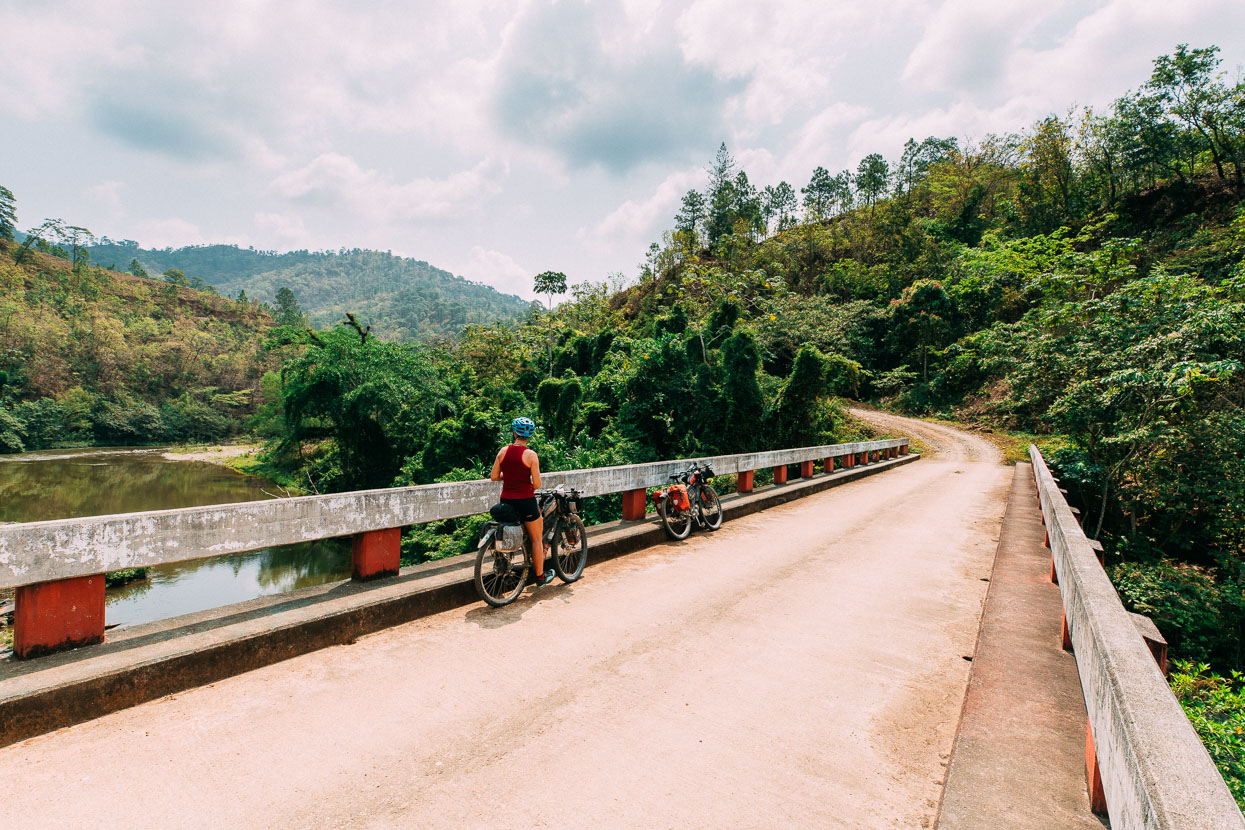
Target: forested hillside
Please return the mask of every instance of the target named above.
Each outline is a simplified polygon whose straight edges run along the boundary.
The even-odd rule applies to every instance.
[[[216,294],[91,266],[84,257],[74,264],[74,252],[48,243],[23,248],[0,232],[0,453],[62,445],[148,443],[193,440],[215,440],[241,432],[254,412],[262,374],[275,366],[274,356],[262,350],[264,338],[273,325],[272,316],[255,302],[229,300]]]
[[[289,288],[314,327],[334,326],[350,310],[384,340],[412,340],[454,336],[467,324],[512,321],[526,313],[530,304],[515,296],[501,294],[491,287],[468,281],[424,262],[377,251],[355,249],[332,252],[297,251],[281,253],[243,249],[230,245],[212,245],[160,250],[141,249],[134,241],[109,241],[88,247],[93,261],[158,276],[172,269],[185,275],[189,285],[197,278],[228,297],[247,296],[272,305],[280,288]]]

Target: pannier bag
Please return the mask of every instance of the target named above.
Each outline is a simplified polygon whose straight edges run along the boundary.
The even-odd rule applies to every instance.
[[[557,510],[557,498],[549,497],[542,507],[542,516],[546,518],[550,517]]]
[[[508,553],[520,550],[523,545],[523,529],[521,525],[517,524],[504,523],[499,525],[494,536],[494,545],[497,552]]]
[[[686,486],[681,484],[677,484],[670,487],[668,495],[675,508],[681,510],[687,510],[690,506],[690,501],[687,492]]]

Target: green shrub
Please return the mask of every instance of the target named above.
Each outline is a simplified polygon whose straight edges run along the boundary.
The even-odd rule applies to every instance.
[[[1168,639],[1173,655],[1181,658],[1236,666],[1240,662],[1242,612],[1245,608],[1240,585],[1209,568],[1167,559],[1153,561],[1130,561],[1111,566],[1109,574],[1126,606],[1136,612],[1149,616]]]
[[[1212,673],[1208,664],[1178,661],[1169,680],[1173,691],[1223,777],[1238,804],[1245,809],[1245,676],[1235,670],[1227,677]]]

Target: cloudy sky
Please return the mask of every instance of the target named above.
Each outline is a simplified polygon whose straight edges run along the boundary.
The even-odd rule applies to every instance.
[[[534,2],[225,2],[0,2],[0,182],[15,192],[23,229],[51,215],[153,248],[225,241],[265,249],[371,247],[413,257],[528,297],[533,273],[562,269],[574,283],[621,272],[632,278],[649,242],[661,237],[687,188],[704,186],[706,166],[723,140],[756,184],[805,183],[815,165],[841,170],[873,151],[895,159],[907,137],[954,136],[964,140],[1016,129],[1071,105],[1102,106],[1146,79],[1152,59],[1182,43],[1219,46],[1231,74],[1245,62],[1245,8],[1240,0],[1051,0],[1042,4],[1009,0],[849,0]]]

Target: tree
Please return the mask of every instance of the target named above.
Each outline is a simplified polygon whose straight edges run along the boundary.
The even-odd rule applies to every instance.
[[[723,383],[722,396],[725,406],[725,417],[721,447],[724,452],[741,452],[751,449],[758,449],[755,445],[764,410],[764,400],[757,377],[760,360],[756,342],[752,334],[745,330],[739,330],[724,342],[721,350],[723,365]]]
[[[683,198],[680,210],[675,219],[675,232],[685,234],[691,245],[696,248],[699,244],[700,234],[706,218],[706,203],[703,195],[694,189],[688,191]]]
[[[909,196],[916,187],[923,182],[930,168],[934,165],[946,159],[958,150],[958,141],[953,138],[942,139],[930,136],[918,144],[912,137],[905,143],[903,152],[895,171],[895,190],[898,195]]]
[[[1165,108],[1170,115],[1183,123],[1196,139],[1195,149],[1209,152],[1219,179],[1226,179],[1225,163],[1232,165],[1232,179],[1239,190],[1244,185],[1243,172],[1245,137],[1242,133],[1242,93],[1245,83],[1238,84],[1234,91],[1215,81],[1213,73],[1221,61],[1217,56],[1218,46],[1190,50],[1187,44],[1180,44],[1173,55],[1158,57],[1151,78],[1145,87]]]
[[[817,221],[828,214],[833,203],[834,193],[834,179],[824,167],[816,166],[808,185],[800,190],[804,196],[803,203],[805,210],[805,221]]]
[[[768,230],[770,220],[776,220],[775,232],[780,232],[790,227],[794,222],[794,214],[798,204],[795,192],[791,185],[785,181],[781,181],[777,186],[767,186],[762,193],[762,214]]]
[[[827,360],[815,347],[806,344],[798,352],[789,375],[785,381],[767,421],[767,431],[779,448],[820,444],[825,436],[826,419],[821,411],[827,395]]]
[[[886,190],[889,177],[889,166],[881,154],[873,153],[865,157],[858,166],[854,181],[855,189],[864,196],[866,202],[870,207],[870,215],[872,216],[877,200]]]
[[[903,356],[916,352],[921,355],[923,380],[928,380],[928,356],[930,351],[944,347],[954,339],[955,305],[938,281],[922,279],[905,288],[900,297],[891,303],[891,323],[888,339],[893,347]]]
[[[170,268],[163,272],[162,279],[166,282],[175,285],[185,287],[190,287],[190,282],[183,270]]]
[[[710,247],[714,246],[723,238],[733,232],[738,198],[735,177],[735,161],[727,150],[725,143],[722,143],[717,153],[713,166],[710,170],[710,180],[707,198],[706,234]]]
[[[16,210],[16,200],[14,194],[6,187],[0,185],[0,239],[15,240],[17,215]]]
[[[73,269],[78,272],[90,259],[90,254],[86,247],[95,242],[95,236],[89,229],[79,226],[68,226],[61,231],[61,241],[69,243],[72,254],[71,259]]]
[[[62,220],[54,218],[48,218],[39,226],[27,231],[26,239],[19,248],[14,258],[15,262],[22,263],[30,248],[41,243],[46,244],[45,237],[50,235],[59,238],[65,227]]]
[[[278,325],[292,326],[299,327],[304,325],[304,315],[300,308],[294,292],[287,286],[281,286],[277,291],[275,297],[276,306],[274,318]]]
[[[565,293],[567,289],[567,277],[563,272],[546,271],[536,275],[534,282],[534,291],[538,294],[547,294],[550,314],[549,319],[549,327],[547,344],[548,352],[549,376],[553,376],[553,358],[552,351],[553,339],[552,300],[554,295]]]
[[[145,278],[149,278],[149,274],[138,260],[137,258],[133,258],[128,269],[129,273],[137,277]]]

